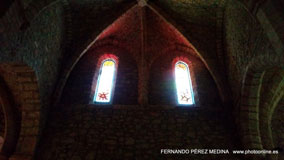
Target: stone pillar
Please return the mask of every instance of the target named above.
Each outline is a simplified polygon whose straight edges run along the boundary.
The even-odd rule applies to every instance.
[[[148,69],[145,65],[141,64],[139,67],[139,78],[138,95],[138,100],[139,104],[144,106],[148,104],[148,86],[149,76]]]
[[[139,7],[140,12],[141,26],[141,51],[139,65],[139,79],[138,84],[139,82],[138,89],[138,102],[140,105],[147,106],[148,102],[148,90],[149,70],[146,63],[145,59],[146,41],[146,34],[145,15],[145,6],[143,5]]]

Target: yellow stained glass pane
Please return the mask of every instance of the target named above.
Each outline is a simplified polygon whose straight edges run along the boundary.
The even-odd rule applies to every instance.
[[[177,63],[177,67],[181,69],[186,70],[187,66],[184,64],[179,63],[178,65]]]
[[[114,62],[110,60],[108,60],[104,62],[103,66],[113,66],[114,64]]]
[[[97,86],[95,95],[94,100],[95,102],[108,103],[111,101],[112,92],[114,83],[115,69],[115,62],[113,59],[109,59],[104,61],[100,69],[100,74],[97,82]]]

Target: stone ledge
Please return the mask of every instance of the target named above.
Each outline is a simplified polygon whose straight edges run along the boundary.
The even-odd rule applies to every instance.
[[[185,106],[167,105],[146,105],[147,107],[139,105],[107,105],[89,104],[77,104],[75,108],[72,109],[72,110],[77,108],[77,109],[81,108],[90,109],[99,109],[97,110],[105,109],[130,110],[190,110],[209,111],[223,111],[222,108],[215,108],[203,107],[205,106],[200,107],[195,105],[189,106]],[[58,106],[65,106],[70,104],[61,104]]]

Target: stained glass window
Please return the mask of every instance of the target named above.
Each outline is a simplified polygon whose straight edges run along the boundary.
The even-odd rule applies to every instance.
[[[176,88],[177,94],[178,104],[185,105],[189,105],[194,104],[194,97],[193,93],[191,80],[190,76],[190,72],[188,66],[185,62],[181,61],[178,61],[175,65],[175,76]]]
[[[104,103],[110,103],[111,101],[112,92],[113,88],[115,75],[116,69],[116,64],[115,60],[111,59],[107,59],[103,61],[103,62],[100,69],[100,73],[98,78],[94,100],[95,102]]]

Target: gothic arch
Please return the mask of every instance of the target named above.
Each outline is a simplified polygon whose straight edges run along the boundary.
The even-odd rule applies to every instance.
[[[63,65],[61,76],[59,80],[55,90],[53,100],[54,98],[54,104],[55,104],[59,103],[64,87],[72,71],[81,58],[91,49],[95,47],[96,47],[97,41],[101,34],[102,33],[110,27],[111,27],[114,22],[115,24],[115,20],[119,19],[119,17],[121,17],[127,13],[127,10],[131,10],[131,8],[135,7],[135,4],[131,3],[130,5],[129,3],[129,7],[125,8],[123,14],[116,17],[117,18],[109,21],[111,21],[106,28],[102,29],[102,31],[98,34],[91,34],[89,39],[81,46],[77,49],[76,48],[75,52]],[[98,46],[101,46],[106,44],[110,44],[115,46],[119,46],[121,47],[125,46],[124,44],[119,41],[119,42],[114,39],[108,39],[104,41],[98,43]],[[103,27],[102,25],[101,29]]]
[[[266,54],[266,55],[259,56],[254,58],[251,63],[248,64],[243,80],[241,95],[241,102],[239,110],[239,114],[240,132],[241,137],[244,147],[248,149],[262,149],[268,147],[267,149],[272,149],[273,146],[271,138],[271,133],[269,123],[274,110],[277,105],[279,101],[283,96],[283,82],[284,77],[281,77],[282,75],[284,65],[283,61],[284,59],[275,55]],[[278,73],[276,74],[280,75],[274,83],[269,84],[270,86],[266,88],[275,89],[275,92],[269,93],[265,95],[266,91],[262,91],[265,89],[264,83],[263,83],[265,75],[269,75],[272,68],[279,68]],[[259,159],[263,159],[265,155],[254,156],[253,158]],[[272,107],[269,106],[272,105]]]
[[[228,95],[229,97],[229,92],[227,89],[226,84],[227,84],[225,79],[221,75],[223,74],[218,65],[216,65],[217,63],[216,58],[211,58],[202,53],[204,52],[201,46],[197,45],[199,44],[193,40],[196,46],[194,48],[192,45],[177,29],[156,10],[156,7],[155,10],[151,4],[145,6],[148,7],[156,13],[165,20],[166,24],[167,23],[179,33],[181,38],[185,40],[190,47],[194,52],[194,53],[198,55],[208,69],[216,83],[222,100],[226,103],[230,101]],[[64,67],[65,67],[63,75],[58,84],[58,86],[55,93],[55,97],[60,97],[61,93],[66,81],[68,78],[73,68],[80,59],[90,48],[92,46],[97,43],[98,42],[96,42],[99,36],[95,35],[85,43],[87,45],[85,45],[76,52],[65,65]],[[138,5],[134,5],[134,7],[133,7],[124,13],[125,14],[130,10],[137,6]],[[56,104],[59,101],[55,101]]]

